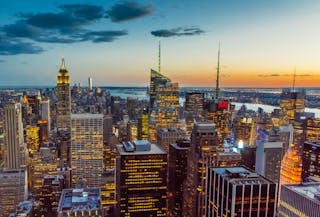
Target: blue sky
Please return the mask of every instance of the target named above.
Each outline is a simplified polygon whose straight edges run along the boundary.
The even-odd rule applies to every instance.
[[[92,76],[95,85],[100,86],[144,86],[148,84],[150,68],[157,68],[157,55],[158,39],[162,42],[162,73],[183,85],[190,86],[214,86],[218,42],[222,43],[221,60],[222,86],[290,86],[289,79],[295,66],[297,70],[297,84],[301,86],[313,86],[319,81],[320,53],[320,12],[320,1],[276,0],[263,1],[245,0],[172,1],[109,1],[105,0],[89,1],[11,0],[4,3],[0,10],[0,64],[2,76],[0,82],[0,86],[17,85],[54,85],[56,81],[56,74],[59,68],[61,57],[65,58],[72,82],[86,84],[87,76]]]

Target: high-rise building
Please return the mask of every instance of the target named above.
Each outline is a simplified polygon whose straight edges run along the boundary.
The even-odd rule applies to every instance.
[[[283,153],[283,143],[281,142],[260,142],[257,147],[256,154],[256,162],[255,171],[259,174],[271,180],[276,183],[279,183],[280,179],[281,161],[282,163]]]
[[[246,144],[247,144],[250,146],[252,146],[254,142],[254,122],[252,118],[242,118],[236,122],[235,125],[235,138],[236,142],[239,142],[241,140]]]
[[[71,120],[71,105],[70,84],[70,80],[69,73],[66,68],[64,59],[62,59],[62,61],[60,69],[57,76],[57,85],[56,89],[58,101],[57,102],[57,128],[59,129],[63,129],[70,130]]]
[[[240,166],[241,164],[241,155],[240,153],[229,150],[228,151],[220,152],[222,151],[217,152],[216,162],[216,166],[219,167],[223,167]]]
[[[37,125],[39,129],[39,136],[40,144],[42,144],[48,142],[49,134],[48,128],[48,124],[47,120],[38,120]]]
[[[210,123],[203,123],[195,123],[191,137],[191,143],[188,155],[187,175],[184,188],[183,197],[183,207],[182,216],[187,217],[201,217],[205,215],[204,211],[205,209],[205,203],[206,184],[205,186],[206,178],[206,168],[216,166],[217,153],[219,149],[219,140],[218,136],[217,131],[214,124]]]
[[[116,192],[118,204],[117,205],[117,213],[119,217],[166,216],[167,210],[167,197],[166,193],[167,189],[167,154],[163,149],[156,145],[144,140],[138,140],[133,143],[129,142],[125,142],[121,145],[117,145],[117,149],[118,153],[116,163]]]
[[[202,121],[204,113],[203,114],[204,108],[204,93],[202,92],[186,92],[185,97],[186,98],[185,105],[185,116],[187,127],[187,134],[189,134],[190,136],[193,126],[194,122],[194,118],[197,121]]]
[[[62,59],[61,66],[57,76],[57,84],[56,91],[57,97],[56,116],[57,138],[58,149],[59,151],[60,162],[62,166],[66,163],[70,163],[70,138],[71,116],[71,101],[70,84],[70,80],[69,73],[66,68],[64,59]]]
[[[182,130],[178,128],[167,128],[163,127],[157,129],[157,144],[161,146],[166,152],[169,152],[169,148],[170,144],[176,143],[176,141],[180,139],[184,139],[186,136],[185,132]]]
[[[40,106],[40,115],[42,120],[46,120],[47,121],[48,133],[49,133],[51,129],[51,125],[50,108],[50,99],[43,99],[42,101],[41,99]]]
[[[93,82],[91,77],[89,77],[88,80],[88,91],[90,91],[91,92],[93,88]]]
[[[284,156],[281,164],[281,168],[280,175],[281,173],[280,180],[280,186],[284,184],[300,184],[301,182],[302,166],[302,162],[301,158],[298,154],[298,152],[293,144],[291,144]]]
[[[302,179],[305,181],[309,176],[316,177],[320,178],[320,142],[319,140],[317,141],[306,141],[304,144],[303,154],[302,159]]]
[[[183,184],[187,175],[187,161],[188,153],[190,146],[190,140],[184,139],[175,141],[177,142],[169,145],[168,169],[168,217],[182,217],[183,197]]]
[[[76,182],[80,179],[84,179],[89,187],[97,187],[101,185],[101,177],[103,170],[103,114],[71,114],[71,157],[72,179],[72,183],[75,187]]]
[[[26,166],[27,162],[27,151],[26,144],[24,144],[23,129],[21,105],[20,103],[9,103],[5,108],[4,114],[5,118],[5,127],[4,132],[6,156],[6,163],[5,168],[17,169]]]
[[[203,216],[223,217],[242,216],[267,216],[276,217],[277,197],[278,192],[277,184],[249,170],[242,167],[228,167],[226,168],[208,168],[208,172],[205,208],[205,213]]]
[[[278,216],[281,217],[319,217],[320,203],[320,182],[309,182],[311,183],[306,183],[295,185],[283,185],[281,188],[281,194],[280,205],[278,209]]]
[[[138,132],[138,140],[149,140],[149,114],[148,109],[143,109],[143,110],[139,116],[138,119],[137,134]]]
[[[300,113],[304,112],[305,108],[305,97],[306,93],[305,90],[299,90],[283,89],[280,98],[280,106],[281,112],[284,118],[285,122],[284,124],[290,123],[293,124],[295,116],[296,113]]]
[[[156,99],[157,93],[157,91],[158,87],[166,85],[166,84],[171,82],[171,80],[163,75],[161,73],[151,69],[150,80],[150,88],[149,92],[150,98],[150,109],[153,109],[154,103]]]
[[[104,116],[103,127],[103,139],[104,143],[110,144],[109,143],[113,133],[113,122],[112,115],[108,114]]]
[[[101,200],[101,193],[100,188],[83,188],[81,189],[63,189],[60,199],[57,212],[58,212],[58,217],[73,217],[80,216],[93,217],[104,216],[104,211],[102,207]]]
[[[34,153],[38,151],[40,147],[39,132],[39,127],[33,126],[27,126],[26,129],[26,142],[29,153],[29,154],[31,157]]]
[[[9,216],[9,213],[14,212],[18,203],[27,199],[28,192],[27,189],[27,173],[25,169],[4,169],[0,170],[0,216]]]
[[[152,113],[152,117],[154,117],[155,125],[155,129],[159,128],[160,127],[178,127],[179,109],[180,104],[179,103],[179,87],[178,83],[168,83],[165,85],[159,86],[157,89],[157,93]]]

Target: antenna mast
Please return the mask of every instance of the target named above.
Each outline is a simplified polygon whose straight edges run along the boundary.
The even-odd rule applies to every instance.
[[[219,84],[220,68],[220,43],[219,41],[218,56],[217,70],[216,85],[215,94],[215,98],[218,99],[219,97],[220,87],[219,89]]]

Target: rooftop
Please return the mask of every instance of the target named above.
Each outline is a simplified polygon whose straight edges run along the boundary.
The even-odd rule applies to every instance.
[[[316,141],[306,141],[305,144],[308,144],[313,146],[316,147],[320,148],[320,140]]]
[[[141,155],[160,154],[166,154],[166,153],[162,148],[155,144],[149,143],[149,141],[143,140],[138,140],[133,142],[138,146],[142,146],[146,144],[144,143],[147,142],[150,144],[150,149],[148,150],[143,150],[139,148],[138,150],[135,149],[132,143],[128,143],[122,144],[117,145],[117,149],[120,155]]]
[[[64,189],[62,192],[61,197],[59,203],[58,212],[64,211],[68,211],[91,210],[97,210],[101,208],[101,197],[100,188],[86,188],[84,189]]]
[[[312,182],[313,183],[304,183],[300,185],[289,185],[285,187],[287,187],[297,193],[307,198],[317,202],[320,203],[320,182],[316,183]]]
[[[214,132],[216,130],[215,125],[216,124],[204,122],[196,122],[194,126],[196,129],[197,130],[206,131],[210,131]]]
[[[226,167],[224,168],[220,167],[218,168],[208,168],[228,180],[233,184],[237,185],[241,185],[246,184],[244,185],[259,184],[269,184],[274,183],[260,175],[243,167]]]
[[[80,114],[71,114],[71,119],[103,119],[104,115],[103,117],[103,114],[98,114],[86,113],[82,113]]]

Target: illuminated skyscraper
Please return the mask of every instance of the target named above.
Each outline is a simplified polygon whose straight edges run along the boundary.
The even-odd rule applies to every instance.
[[[62,61],[60,69],[58,73],[57,80],[57,86],[56,88],[58,101],[57,104],[57,128],[59,129],[63,129],[70,130],[71,118],[70,120],[71,112],[71,106],[70,85],[70,80],[69,73],[66,68],[64,59],[62,59]]]
[[[241,216],[245,217],[254,216],[262,216],[275,217],[277,213],[276,214],[278,188],[277,184],[249,170],[242,167],[229,167],[225,168],[208,168],[207,188],[205,206],[205,214],[201,216],[226,217]]]
[[[190,136],[193,127],[194,121],[195,118],[197,122],[198,121],[202,121],[204,113],[204,93],[200,92],[186,92],[185,99],[186,97],[185,106],[185,116],[187,127],[187,132]]]
[[[236,122],[235,125],[235,138],[236,142],[239,142],[241,140],[246,144],[247,144],[250,146],[252,146],[254,141],[254,122],[252,118],[242,118]]]
[[[217,152],[219,148],[219,143],[217,131],[214,124],[206,123],[195,123],[191,137],[191,143],[188,155],[187,175],[184,188],[183,197],[184,201],[183,202],[182,216],[187,217],[201,217],[205,215],[204,210],[205,210],[206,184],[205,186],[206,178],[206,168],[216,166]]]
[[[70,84],[70,80],[69,73],[66,68],[64,59],[62,59],[61,66],[57,76],[57,84],[56,91],[58,100],[57,103],[56,111],[57,139],[59,154],[61,165],[67,162],[70,163],[70,138],[71,116],[71,101]]]
[[[101,185],[101,177],[103,170],[103,114],[72,114],[71,119],[72,126],[71,131],[71,156],[72,178],[72,183],[74,187],[76,183],[80,178],[84,179],[89,187],[97,187]]]
[[[284,116],[285,122],[284,124],[290,123],[293,124],[294,118],[296,113],[300,113],[304,112],[305,108],[305,97],[306,93],[305,90],[300,90],[302,91],[287,89],[283,89],[283,90],[280,97],[280,107],[282,115]]]
[[[39,127],[27,126],[26,131],[26,142],[27,146],[30,156],[31,156],[36,152],[38,151],[40,147],[39,132]]]
[[[138,118],[138,127],[137,125],[138,140],[149,140],[149,113],[147,109],[143,109],[143,110],[139,117]]]
[[[116,163],[116,192],[118,204],[117,205],[117,216],[122,217],[134,217],[151,216],[155,217],[166,216],[167,208],[166,209],[167,203],[167,154],[163,149],[156,145],[144,140],[138,140],[133,143],[129,142],[125,142],[121,145],[116,146],[118,153]]]
[[[304,144],[303,154],[302,159],[302,178],[305,182],[309,176],[320,178],[320,142],[319,140],[317,141],[306,141]]]
[[[10,103],[5,106],[4,117],[5,115],[5,125],[4,129],[6,157],[6,161],[5,168],[16,169],[26,166],[27,162],[27,151],[26,144],[24,144],[23,129],[22,117],[21,104],[19,103]]]
[[[281,173],[280,179],[280,183],[281,185],[286,184],[299,184],[301,183],[302,163],[301,157],[298,155],[298,151],[296,149],[294,145],[290,145],[289,149],[286,152],[284,156],[282,161],[280,175]]]
[[[4,169],[0,170],[0,216],[9,216],[9,212],[14,212],[18,203],[27,199],[28,192],[27,189],[27,173],[25,169]]]

